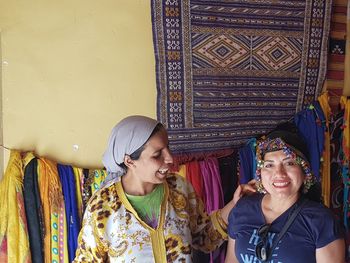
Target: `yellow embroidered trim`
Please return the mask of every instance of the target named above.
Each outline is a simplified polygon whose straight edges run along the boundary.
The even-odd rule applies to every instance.
[[[220,210],[217,210],[210,215],[211,221],[213,224],[215,228],[221,235],[223,239],[227,240],[228,238],[227,232],[227,227],[225,228],[223,228],[219,220],[221,220],[217,217],[220,217],[222,221],[221,215],[218,215],[218,214]]]

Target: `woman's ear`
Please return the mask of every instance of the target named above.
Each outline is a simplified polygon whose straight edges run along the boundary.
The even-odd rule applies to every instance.
[[[124,164],[128,167],[126,168],[130,168],[134,166],[134,160],[131,159],[129,155],[125,155],[124,158]]]

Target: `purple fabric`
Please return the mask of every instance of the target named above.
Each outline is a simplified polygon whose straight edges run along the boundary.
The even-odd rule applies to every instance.
[[[204,186],[204,197],[206,206],[206,210],[209,214],[214,211],[223,207],[224,203],[223,198],[223,194],[220,177],[219,166],[218,160],[215,158],[210,158],[199,162],[200,167],[203,178]]]
[[[202,174],[204,185],[204,193],[203,193],[205,204],[206,211],[210,214],[210,213],[223,207],[224,205],[224,199],[219,168],[219,163],[217,158],[210,158],[199,162],[200,169]],[[225,252],[225,247],[218,249],[210,254],[210,262],[224,262]]]

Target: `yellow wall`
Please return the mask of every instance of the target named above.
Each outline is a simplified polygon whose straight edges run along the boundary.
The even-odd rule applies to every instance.
[[[144,0],[66,0],[56,1],[38,0],[24,1],[14,0],[8,1],[0,0],[0,13],[2,76],[3,144],[11,149],[34,150],[39,156],[45,156],[57,161],[84,167],[102,167],[101,158],[111,129],[122,117],[132,114],[140,114],[156,117],[156,105],[155,68],[152,37],[150,1]],[[80,147],[75,150],[74,145]],[[5,167],[7,162],[5,155]]]
[[[102,167],[101,158],[110,130],[122,117],[132,114],[143,114],[152,117],[156,117],[156,93],[151,21],[150,0],[64,0],[58,1],[36,0],[27,1],[11,0],[0,0],[0,33],[1,83],[0,102],[3,113],[0,122],[0,143],[11,149],[32,150],[41,156],[45,156],[57,161],[84,167]],[[9,151],[0,149],[0,174],[7,162]],[[350,86],[345,88],[344,95],[349,95]]]

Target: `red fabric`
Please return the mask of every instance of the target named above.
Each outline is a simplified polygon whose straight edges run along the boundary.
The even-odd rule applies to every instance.
[[[202,198],[203,201],[203,180],[200,168],[198,161],[193,161],[186,164],[186,176],[187,180],[191,183],[194,188],[194,189],[198,196]]]

